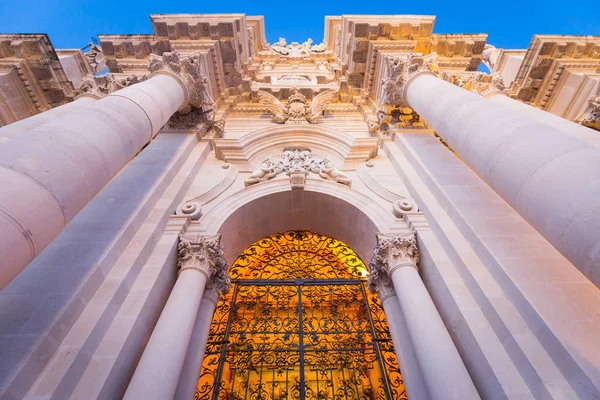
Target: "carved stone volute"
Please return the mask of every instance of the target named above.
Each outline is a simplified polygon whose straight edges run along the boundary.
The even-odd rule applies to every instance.
[[[224,252],[220,244],[221,235],[209,236],[209,237],[197,235],[193,236],[183,235],[182,233],[178,247],[178,266],[181,272],[185,270],[196,270],[203,274],[207,277],[207,290],[214,289],[222,293],[228,292],[231,286],[229,278],[227,275],[227,264],[224,256]]]
[[[158,74],[167,74],[178,79],[186,93],[186,100],[178,112],[182,114],[187,114],[194,108],[202,109],[211,107],[214,102],[208,91],[208,79],[201,74],[200,59],[200,54],[194,54],[187,56],[182,56],[176,51],[164,52],[162,56],[154,54],[150,54],[148,68],[152,76]]]
[[[396,107],[410,107],[406,100],[405,90],[410,81],[420,75],[425,74],[437,75],[439,68],[437,62],[437,53],[432,53],[426,56],[416,53],[411,53],[406,56],[391,56],[385,57],[386,71],[381,82],[382,88],[379,103]]]
[[[416,238],[415,234],[404,235],[394,234],[387,234],[377,233],[377,239],[378,243],[371,260],[369,264],[370,273],[375,281],[382,279],[380,276],[385,274],[390,278],[396,269],[404,267],[410,267],[417,268],[419,257]]]

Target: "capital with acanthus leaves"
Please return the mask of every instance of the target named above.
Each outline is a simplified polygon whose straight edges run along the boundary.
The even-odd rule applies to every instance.
[[[396,107],[408,107],[409,105],[406,100],[405,92],[406,88],[412,79],[419,75],[426,74],[437,76],[439,69],[436,52],[424,56],[420,53],[410,53],[406,56],[385,56],[385,65],[384,76],[381,81],[382,89],[379,103]]]
[[[220,243],[221,235],[209,236],[200,236],[202,235],[189,236],[183,234],[179,236],[178,253],[178,266],[181,272],[185,270],[195,270],[205,275],[207,279],[207,290],[215,290],[220,293],[224,293],[228,292],[231,286],[230,279],[227,274],[227,263],[224,257],[224,252]]]
[[[78,96],[87,96],[97,98],[97,99],[102,98],[114,92],[124,88],[143,81],[146,79],[146,75],[140,76],[133,75],[123,76],[118,76],[112,73],[110,73],[100,76],[88,75],[82,79],[82,82],[77,92]]]
[[[380,275],[385,275],[389,280],[395,270],[402,267],[409,267],[418,268],[419,255],[415,233],[406,235],[394,234],[387,234],[377,233],[377,243],[372,259],[369,264],[370,274],[376,282],[380,278]]]
[[[182,56],[176,51],[164,52],[162,55],[150,54],[148,68],[151,73],[151,76],[163,73],[177,78],[184,89],[186,93],[186,100],[183,106],[179,109],[179,113],[183,114],[187,114],[194,108],[207,108],[212,106],[214,102],[208,91],[208,79],[201,74],[201,56],[197,53],[186,56]]]

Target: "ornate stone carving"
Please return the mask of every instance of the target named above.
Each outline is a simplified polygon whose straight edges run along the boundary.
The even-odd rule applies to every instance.
[[[505,87],[502,76],[498,73],[487,74],[479,72],[471,73],[462,73],[458,72],[446,73],[446,72],[442,74],[442,79],[447,81],[455,85],[479,94],[484,97],[488,96],[494,93],[504,93],[506,88]]]
[[[415,234],[406,235],[377,233],[377,240],[378,243],[371,260],[369,264],[370,274],[372,275],[375,282],[384,278],[380,277],[385,274],[390,278],[396,269],[403,267],[412,267],[417,268],[419,257],[416,238]]]
[[[322,53],[327,50],[326,45],[322,43],[318,45],[313,45],[313,41],[310,38],[306,41],[301,44],[297,42],[292,42],[290,45],[285,38],[280,37],[278,42],[275,43],[270,46],[271,51],[291,58],[301,58],[309,56],[313,53]]]
[[[367,278],[367,286],[370,291],[378,294],[382,303],[388,298],[396,295],[394,287],[392,282],[387,273],[376,273],[370,272]]]
[[[600,130],[600,95],[593,95],[588,100],[588,109],[578,118],[578,122],[585,126],[598,130]]]
[[[412,210],[413,206],[412,205],[409,201],[405,199],[400,199],[402,200],[397,200],[392,203],[392,211],[394,215],[395,216],[399,218],[403,218],[406,212]]]
[[[93,74],[96,74],[103,71],[98,69],[106,66],[104,56],[102,49],[97,46],[91,41],[89,44],[89,52],[84,54],[93,70]]]
[[[311,172],[320,176],[324,179],[331,180],[347,186],[351,186],[351,180],[341,171],[333,165],[330,161],[319,155],[313,155],[310,150],[299,148],[292,149],[284,150],[281,156],[274,156],[262,163],[260,167],[253,171],[249,178],[245,180],[245,185],[250,186],[258,183],[267,181],[280,174],[285,172],[290,177],[291,183],[293,188],[303,188],[306,176]]]
[[[216,138],[222,138],[224,133],[225,119],[223,118],[216,118],[216,113],[213,109],[206,115],[205,121],[200,130],[201,137]]]
[[[113,74],[109,73],[101,76],[88,75],[83,78],[81,85],[77,92],[78,96],[84,94],[100,98],[104,97],[118,90],[143,81],[146,79],[146,75],[141,76],[131,75],[124,77],[117,77]]]
[[[497,49],[494,45],[486,44],[482,53],[482,61],[488,68],[490,72],[493,72],[498,60],[498,58],[501,52],[501,49]]]
[[[314,97],[313,101],[309,104],[305,96],[300,93],[296,88],[292,88],[286,106],[274,96],[264,91],[258,91],[259,101],[266,107],[272,115],[272,120],[277,123],[285,123],[287,122],[298,123],[306,121],[313,124],[318,123],[323,117],[324,110],[335,98],[337,91],[331,89],[323,92]]]
[[[188,97],[186,105],[179,110],[179,114],[187,114],[194,108],[205,109],[208,107],[212,107],[213,101],[208,91],[208,79],[201,74],[200,65],[200,54],[193,54],[189,56],[183,57],[176,51],[171,52],[164,52],[162,56],[154,54],[150,54],[148,70],[153,74],[164,72],[173,75],[179,79],[187,90]]]
[[[421,73],[426,73],[437,74],[439,69],[437,63],[437,53],[432,53],[426,56],[419,53],[410,53],[407,57],[390,56],[385,58],[386,66],[385,76],[382,80],[382,89],[379,103],[389,105],[396,107],[405,107],[408,105],[405,98],[404,89],[411,78]]]
[[[199,235],[189,236],[181,234],[178,246],[178,265],[180,272],[187,269],[191,269],[196,270],[204,274],[207,278],[207,289],[215,289],[221,292],[228,292],[231,286],[230,280],[227,274],[227,264],[223,254],[225,254],[220,244],[221,235],[207,237]]]

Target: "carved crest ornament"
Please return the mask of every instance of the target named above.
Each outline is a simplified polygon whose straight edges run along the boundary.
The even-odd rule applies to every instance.
[[[274,156],[263,162],[259,168],[252,172],[249,178],[245,180],[245,186],[247,187],[258,183],[267,181],[282,173],[289,175],[292,188],[299,189],[303,188],[306,176],[310,173],[318,175],[322,178],[336,182],[347,186],[351,186],[351,180],[341,171],[334,166],[331,161],[319,155],[312,154],[310,150],[301,148],[287,149],[279,156]]]
[[[323,92],[314,97],[310,105],[305,96],[299,92],[296,88],[291,88],[287,104],[283,103],[270,93],[263,91],[258,91],[259,100],[269,111],[272,115],[272,121],[282,124],[288,122],[295,123],[308,122],[314,124],[319,122],[323,117],[324,110],[336,97],[338,91],[331,89]]]

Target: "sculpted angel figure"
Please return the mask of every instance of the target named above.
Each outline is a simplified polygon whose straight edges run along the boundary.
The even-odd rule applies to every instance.
[[[318,123],[323,117],[324,110],[335,98],[337,94],[336,90],[330,89],[323,92],[314,97],[310,105],[308,103],[305,97],[296,89],[292,87],[287,106],[271,94],[263,91],[258,91],[259,100],[263,105],[267,107],[272,116],[273,121],[277,123],[284,123],[291,119],[292,122],[299,122],[303,120],[313,124]]]
[[[274,51],[283,55],[285,55],[289,54],[289,51],[287,47],[288,47],[286,39],[282,37],[280,37],[278,42],[275,43],[271,45],[271,49]]]
[[[267,160],[267,161],[263,162],[259,168],[252,172],[249,178],[245,180],[245,186],[247,187],[254,184],[266,181],[272,178],[278,174],[276,167],[274,164]]]
[[[351,180],[341,171],[335,167],[331,161],[327,160],[321,168],[319,174],[322,178],[327,179],[334,180],[335,182],[343,184],[347,186],[351,186]]]

